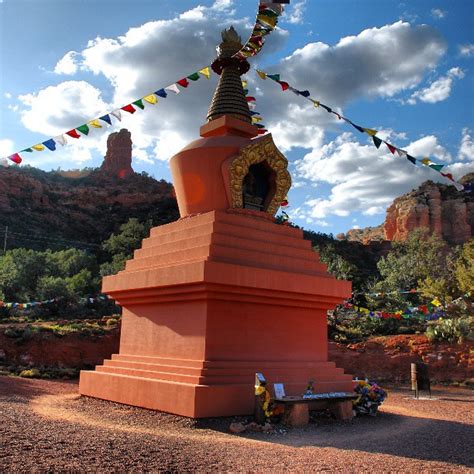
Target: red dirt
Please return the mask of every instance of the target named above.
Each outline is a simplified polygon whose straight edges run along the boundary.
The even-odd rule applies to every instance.
[[[474,457],[470,444],[474,434],[472,405],[474,398],[471,391],[458,389],[435,389],[433,400],[412,400],[406,390],[392,390],[377,417],[357,417],[350,424],[319,418],[305,428],[277,431],[272,434],[231,435],[225,432],[231,419],[211,419],[200,422],[166,414],[78,396],[76,383],[57,382],[0,377],[0,410],[2,414],[0,464],[0,472],[63,471],[68,470],[91,471],[196,471],[203,472],[240,471],[276,472],[326,471],[337,472],[357,471],[448,472],[472,472]]]

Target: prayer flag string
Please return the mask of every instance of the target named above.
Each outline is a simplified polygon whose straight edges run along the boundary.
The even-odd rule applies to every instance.
[[[265,37],[271,33],[276,27],[278,22],[278,18],[284,10],[283,3],[288,4],[290,0],[284,1],[275,1],[261,0],[259,6],[253,29],[247,41],[238,52],[233,55],[233,57],[242,60],[255,55],[259,53],[265,42]]]
[[[41,152],[46,149],[53,151],[57,151],[57,145],[64,146],[68,143],[67,137],[77,139],[84,135],[87,136],[94,129],[98,129],[102,128],[102,123],[112,126],[112,117],[121,122],[123,112],[134,114],[138,109],[145,110],[145,104],[150,105],[156,105],[160,99],[167,98],[169,91],[178,94],[183,90],[178,87],[186,88],[190,85],[190,81],[195,82],[203,75],[206,79],[210,79],[211,66],[205,66],[197,71],[177,81],[166,87],[157,90],[97,118],[92,119],[87,122],[57,136],[48,139],[42,142],[23,149],[4,158],[0,158],[0,166],[8,166],[10,162],[17,164],[22,163],[22,157],[20,153],[26,153]]]
[[[364,133],[370,136],[375,146],[379,149],[382,143],[384,143],[392,155],[396,154],[400,157],[405,158],[413,164],[421,163],[423,165],[430,168],[439,173],[444,177],[451,181],[458,191],[462,191],[466,188],[460,183],[455,180],[451,173],[445,173],[442,171],[445,165],[436,163],[427,157],[421,159],[413,157],[406,151],[382,139],[377,136],[378,131],[374,129],[362,127],[335,111],[330,107],[311,97],[309,90],[299,90],[291,86],[288,82],[282,81],[279,74],[268,74],[260,70],[256,70],[258,76],[263,80],[269,78],[280,85],[283,91],[289,90],[298,95],[311,102],[315,107],[324,109],[352,126],[361,133]]]

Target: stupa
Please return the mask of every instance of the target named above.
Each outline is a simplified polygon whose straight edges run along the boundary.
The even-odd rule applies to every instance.
[[[124,270],[103,280],[103,291],[124,307],[119,352],[92,371],[81,371],[79,390],[81,394],[195,418],[249,414],[253,412],[255,372],[263,372],[269,383],[284,383],[287,395],[302,394],[309,380],[314,380],[314,392],[352,391],[351,377],[328,361],[326,312],[351,294],[351,283],[330,276],[300,229],[275,224],[274,216],[291,185],[286,159],[274,144],[271,134],[258,136],[258,129],[253,125],[240,77],[249,67],[248,62],[231,58],[242,46],[238,36],[233,29],[224,32],[212,69],[221,75],[207,115],[207,123],[200,128],[200,138],[188,145],[171,159],[171,168],[181,218],[175,222],[153,228]]]

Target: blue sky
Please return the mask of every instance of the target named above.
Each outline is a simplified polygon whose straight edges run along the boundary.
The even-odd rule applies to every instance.
[[[380,136],[420,158],[430,156],[432,160],[449,165],[448,170],[457,178],[474,170],[474,3],[470,0],[443,1],[341,0],[293,0],[259,56],[249,62],[269,73],[278,73],[298,89],[309,89],[313,97],[336,109],[359,125],[380,130]],[[141,0],[0,0],[0,156],[4,156],[66,131],[104,113],[186,76],[211,62],[221,29],[233,24],[244,39],[252,29],[257,0],[158,1]],[[289,195],[291,220],[305,228],[336,234],[355,227],[381,224],[390,201],[428,179],[446,181],[432,170],[416,167],[383,149],[377,150],[366,137],[295,95],[281,91],[274,82],[260,80],[252,70],[247,75],[250,90],[277,145],[289,159],[294,186]],[[85,137],[54,152],[23,154],[24,163],[46,170],[99,166],[103,158],[107,134],[124,126],[132,131],[134,168],[170,181],[167,160],[188,142],[197,137],[199,125],[203,124],[217,78],[202,79],[176,96]]]

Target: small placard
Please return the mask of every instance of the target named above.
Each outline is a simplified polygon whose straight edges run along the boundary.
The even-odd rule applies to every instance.
[[[274,386],[275,399],[282,399],[285,397],[285,393],[284,384],[282,383],[275,383]]]

